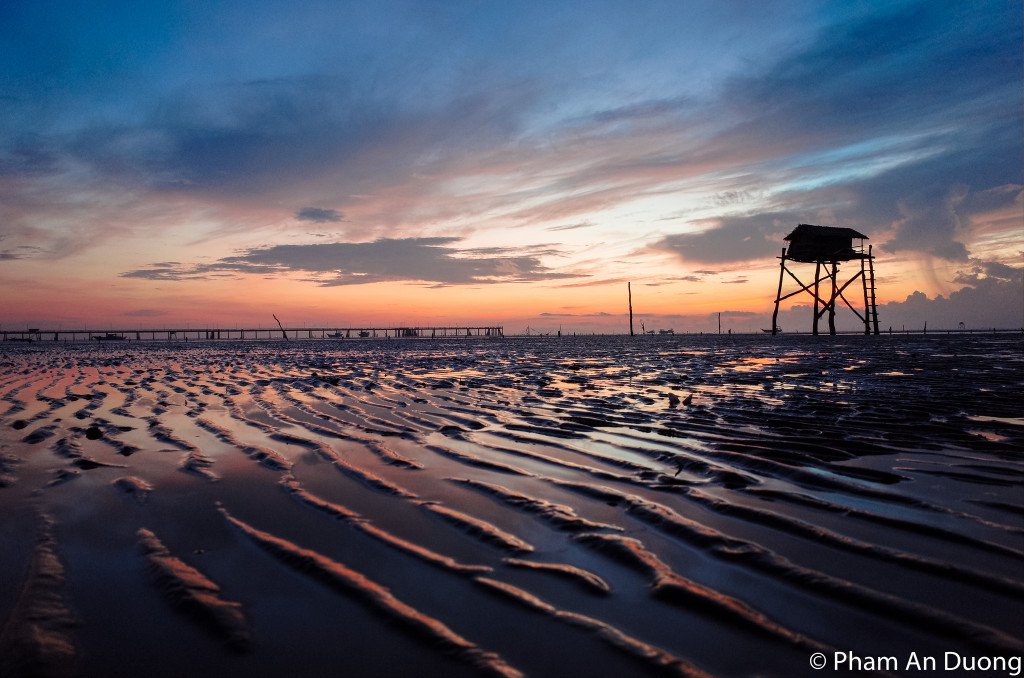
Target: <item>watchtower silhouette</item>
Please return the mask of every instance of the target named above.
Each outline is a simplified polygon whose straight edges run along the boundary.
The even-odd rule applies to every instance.
[[[788,249],[783,247],[780,259],[780,278],[772,321],[772,336],[779,332],[777,318],[781,301],[805,292],[814,298],[814,305],[812,334],[819,335],[819,320],[827,313],[828,317],[829,334],[836,335],[835,320],[836,304],[840,298],[864,324],[864,333],[879,335],[879,328],[875,292],[874,261],[870,244],[864,252],[864,242],[869,237],[852,229],[804,224],[800,224],[783,239],[790,243]],[[859,278],[862,282],[864,305],[863,316],[842,293]],[[787,265],[788,262],[815,264],[814,282],[806,286]],[[860,269],[846,282],[840,286],[838,282],[839,262],[860,261]],[[783,296],[783,283],[787,273],[801,288]],[[821,285],[824,281],[829,283],[826,297],[822,295]],[[854,238],[861,240],[856,250],[853,245]]]

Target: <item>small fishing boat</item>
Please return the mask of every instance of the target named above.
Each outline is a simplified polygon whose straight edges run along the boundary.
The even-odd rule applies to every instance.
[[[97,341],[123,341],[128,340],[126,336],[110,332],[108,332],[102,335],[92,335],[90,338]]]

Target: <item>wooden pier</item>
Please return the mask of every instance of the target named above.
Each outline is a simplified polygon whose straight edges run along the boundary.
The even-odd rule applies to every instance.
[[[29,329],[0,331],[2,341],[23,342],[65,341],[70,342],[90,341],[103,342],[160,341],[272,340],[320,340],[329,341],[385,339],[430,339],[445,338],[504,337],[503,328],[499,326],[402,326],[398,327],[363,327],[255,328],[201,328],[133,329],[113,329],[91,330],[86,329],[58,330]]]

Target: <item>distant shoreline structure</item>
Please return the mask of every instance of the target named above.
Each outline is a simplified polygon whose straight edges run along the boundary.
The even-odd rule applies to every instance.
[[[502,337],[504,333],[502,326],[393,326],[389,327],[332,327],[230,328],[191,327],[177,328],[109,329],[91,330],[87,329],[57,330],[34,328],[0,331],[0,337],[4,341],[34,342],[39,341],[87,341],[110,342],[133,341],[177,341],[305,339],[332,340],[357,339],[408,339]]]
[[[15,343],[93,343],[221,341],[285,341],[282,330],[289,340],[340,341],[459,339],[486,339],[505,338],[528,339],[570,339],[574,337],[607,336],[630,337],[629,332],[562,332],[558,334],[520,333],[506,334],[502,326],[393,326],[377,327],[252,328],[164,328],[95,330],[81,329],[71,330],[30,328],[23,330],[0,330],[0,341]],[[880,336],[919,335],[963,335],[1024,334],[1024,328],[925,328],[903,328],[880,332]],[[696,331],[650,332],[632,337],[636,340],[663,340],[670,337],[720,336],[724,337],[765,336],[769,330],[710,332]],[[863,330],[837,331],[838,336],[863,336]],[[795,331],[779,335],[788,337],[813,336],[812,332]]]

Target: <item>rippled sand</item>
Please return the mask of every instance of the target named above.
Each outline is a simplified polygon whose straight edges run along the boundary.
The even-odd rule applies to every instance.
[[[924,654],[1020,655],[1024,650],[1024,361],[1021,337],[674,337],[501,340],[2,346],[0,367],[0,675],[291,675],[806,675],[812,652],[850,650],[865,656]]]

